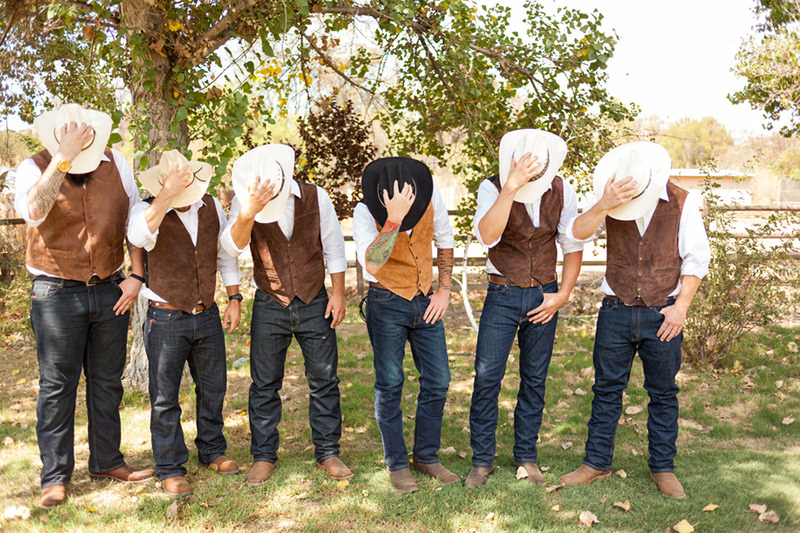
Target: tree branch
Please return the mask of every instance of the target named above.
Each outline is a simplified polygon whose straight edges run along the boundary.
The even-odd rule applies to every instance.
[[[314,50],[323,62],[339,76],[353,86],[374,96],[376,94],[371,90],[358,83],[338,68],[331,60],[311,39],[303,30],[302,28],[298,27],[297,29],[301,36],[307,40],[309,44]]]
[[[197,40],[191,52],[191,63],[195,65],[231,38],[226,32],[237,21],[239,16],[259,3],[258,0],[241,0],[230,7],[226,14],[218,21],[204,34]]]

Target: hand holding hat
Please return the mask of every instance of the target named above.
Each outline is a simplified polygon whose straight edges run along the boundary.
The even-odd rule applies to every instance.
[[[61,158],[71,163],[80,153],[92,143],[95,135],[94,129],[88,124],[71,122],[62,126],[58,137],[60,141],[57,148],[57,155]]]
[[[146,170],[139,175],[139,181],[152,196],[158,196],[166,186],[167,193],[170,197],[170,207],[175,208],[187,207],[199,201],[207,191],[212,173],[212,169],[209,164],[197,161],[190,161],[177,150],[170,150],[163,153],[158,164]]]
[[[404,183],[401,190],[398,181],[395,181],[393,185],[393,194],[391,198],[387,189],[382,190],[383,202],[386,208],[387,216],[387,222],[391,221],[400,225],[414,203],[415,195],[413,188],[410,183]]]
[[[501,138],[499,153],[499,178],[502,187],[511,180],[510,186],[515,189],[515,201],[529,203],[536,201],[546,192],[567,156],[567,146],[565,141],[555,134],[543,130],[533,129],[519,129],[507,133]]]
[[[254,216],[255,222],[262,223],[276,222],[284,213],[290,195],[295,158],[294,150],[290,146],[283,144],[267,144],[255,148],[242,155],[234,164],[232,170],[232,183],[235,193],[243,207],[241,216]]]
[[[382,226],[389,220],[400,223],[400,231],[406,231],[413,228],[422,217],[431,202],[433,187],[433,180],[430,170],[423,162],[405,157],[388,157],[378,159],[368,164],[363,171],[361,182],[363,201],[378,224]]]
[[[111,134],[112,120],[108,114],[83,107],[79,104],[71,103],[46,112],[34,119],[34,129],[45,147],[52,156],[58,154],[71,163],[71,173],[78,174],[93,172],[99,165]]]

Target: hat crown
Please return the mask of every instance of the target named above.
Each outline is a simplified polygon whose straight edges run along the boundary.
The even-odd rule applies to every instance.
[[[615,175],[615,180],[621,180],[632,177],[636,185],[634,192],[634,197],[641,195],[650,182],[651,168],[646,162],[644,155],[638,149],[634,148],[619,157]]]
[[[163,175],[168,175],[175,169],[183,168],[189,166],[189,162],[185,156],[180,152],[176,150],[170,150],[163,153],[159,161],[158,167],[159,169],[159,173]]]
[[[547,142],[544,136],[533,133],[526,133],[517,144],[515,148],[512,156],[515,162],[518,162],[525,154],[529,153],[533,156],[538,157],[540,161],[546,161],[549,152]]]
[[[66,124],[73,122],[78,124],[85,123],[89,123],[89,117],[87,116],[86,109],[77,103],[63,104],[56,112],[56,126],[59,128]]]

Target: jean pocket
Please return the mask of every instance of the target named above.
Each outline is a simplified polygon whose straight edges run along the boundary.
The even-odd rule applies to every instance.
[[[508,291],[508,286],[504,284],[500,284],[491,282],[488,283],[487,293],[495,293],[500,294],[504,293]]]
[[[34,280],[32,285],[31,294],[31,299],[39,301],[46,300],[56,295],[63,286],[63,282],[54,280]]]
[[[369,297],[372,301],[377,302],[387,302],[392,301],[395,297],[394,293],[386,289],[382,289],[371,287],[369,290]]]
[[[604,298],[601,303],[600,312],[606,312],[611,311],[617,309],[619,302],[608,298]]]

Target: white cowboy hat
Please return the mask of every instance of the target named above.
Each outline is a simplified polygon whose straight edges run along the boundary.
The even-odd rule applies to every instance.
[[[290,146],[283,144],[267,144],[252,149],[237,159],[232,168],[232,183],[236,196],[243,198],[247,197],[249,185],[259,179],[259,184],[269,181],[274,184],[273,198],[266,205],[255,217],[255,221],[261,223],[268,223],[277,221],[284,213],[291,189],[295,158],[295,152]]]
[[[71,163],[70,174],[80,174],[93,172],[99,165],[110,136],[112,125],[112,119],[108,114],[95,110],[85,108],[78,104],[65,104],[58,108],[45,112],[34,120],[34,127],[38,136],[52,157],[57,153],[59,147],[62,127],[72,122],[79,125],[83,123],[92,127],[93,131],[91,142],[85,146]]]
[[[606,183],[613,175],[616,182],[629,177],[633,177],[637,185],[632,199],[609,212],[610,217],[620,220],[634,220],[643,216],[656,205],[669,179],[671,167],[671,159],[666,149],[655,143],[643,141],[624,144],[613,149],[603,156],[597,164],[594,173],[594,193],[598,200],[602,197]]]
[[[210,164],[198,161],[189,161],[183,154],[176,150],[170,150],[162,153],[158,165],[149,168],[139,175],[139,181],[149,193],[155,196],[161,191],[164,178],[175,168],[190,167],[194,179],[185,189],[174,197],[170,203],[170,207],[175,208],[187,207],[199,201],[207,191],[212,175],[212,168]]]
[[[538,157],[540,162],[544,163],[544,167],[540,173],[517,191],[514,200],[519,202],[530,203],[541,197],[548,189],[553,179],[566,158],[567,150],[566,142],[556,135],[543,130],[531,129],[519,129],[507,133],[501,138],[499,153],[499,177],[501,185],[504,185],[509,175],[512,160],[519,161],[525,153],[529,153]]]

